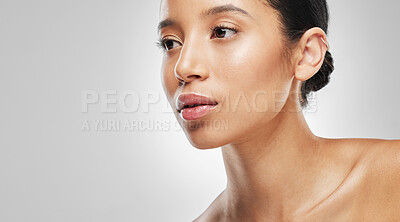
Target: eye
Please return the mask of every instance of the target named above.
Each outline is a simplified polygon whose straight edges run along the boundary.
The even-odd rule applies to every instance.
[[[177,41],[172,39],[165,38],[161,38],[163,39],[158,40],[157,44],[159,48],[160,48],[165,51],[169,51],[176,47],[177,47],[182,44]]]
[[[210,28],[212,31],[212,38],[229,38],[233,36],[238,32],[237,29],[233,28],[226,27],[221,25]]]

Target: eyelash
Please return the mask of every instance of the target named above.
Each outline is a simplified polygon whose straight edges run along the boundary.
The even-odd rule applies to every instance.
[[[218,29],[227,29],[235,32],[235,35],[238,31],[238,29],[234,27],[230,27],[223,25],[216,25],[211,27],[210,28],[211,32],[213,33]],[[228,38],[230,38],[229,36]]]
[[[234,27],[230,27],[223,25],[216,25],[211,27],[210,26],[211,33],[212,31],[212,36],[214,36],[215,31],[219,29],[227,29],[235,32],[235,36],[238,31],[238,29]],[[164,51],[170,51],[166,49],[165,44],[168,41],[175,41],[175,40],[167,38],[160,38],[156,43],[157,47],[158,47]],[[232,37],[228,37],[226,38],[230,38]]]

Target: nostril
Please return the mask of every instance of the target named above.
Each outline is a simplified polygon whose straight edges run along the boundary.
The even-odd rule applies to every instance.
[[[200,79],[203,77],[200,75],[195,74],[192,74],[182,77],[178,75],[176,75],[176,79],[181,83],[189,82],[196,79]]]
[[[192,78],[194,79],[201,78],[201,76],[196,74],[192,74],[194,75],[189,75],[188,77],[189,79]]]

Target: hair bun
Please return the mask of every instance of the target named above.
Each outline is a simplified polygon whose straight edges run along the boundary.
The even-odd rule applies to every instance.
[[[321,89],[327,85],[329,83],[331,74],[334,70],[334,64],[332,56],[330,52],[326,50],[325,58],[323,63],[319,71],[311,78],[303,82],[302,87],[301,85],[302,106],[306,106],[307,104],[307,95],[311,92],[315,92]]]

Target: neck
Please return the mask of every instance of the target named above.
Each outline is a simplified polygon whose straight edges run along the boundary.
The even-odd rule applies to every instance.
[[[228,180],[225,192],[228,204],[225,210],[233,217],[262,217],[274,215],[279,218],[285,215],[294,215],[311,207],[320,200],[322,196],[327,195],[338,187],[348,172],[348,168],[338,169],[329,158],[329,149],[323,149],[322,144],[323,139],[314,135],[309,128],[301,111],[297,112],[281,112],[266,126],[255,131],[245,138],[241,138],[240,142],[232,143],[222,147],[222,152]],[[299,109],[298,104],[289,102],[285,105],[284,110]]]

